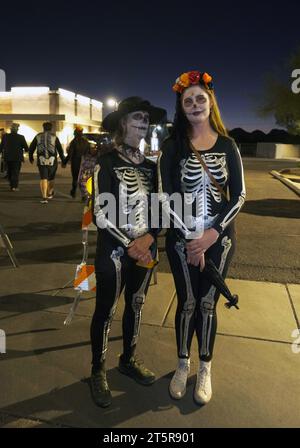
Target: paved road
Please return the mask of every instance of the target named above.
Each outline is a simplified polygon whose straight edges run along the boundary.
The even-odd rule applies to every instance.
[[[291,166],[296,166],[297,162],[286,161],[246,159],[244,162],[247,197],[246,203],[237,220],[238,242],[238,248],[229,275],[234,278],[252,279],[261,281],[286,282],[300,282],[300,259],[299,255],[300,245],[300,205],[299,196],[268,173],[273,169],[279,170]]]
[[[296,161],[285,161],[250,159],[245,159],[244,163],[247,194],[247,201],[237,220],[238,244],[236,253],[229,270],[228,277],[239,279],[246,279],[287,283],[300,283],[300,259],[299,255],[300,243],[300,201],[296,194],[269,174],[270,170],[298,165]],[[0,199],[2,206],[0,212],[0,223],[4,226],[14,245],[16,254],[21,264],[60,262],[75,264],[81,260],[82,251],[80,225],[82,206],[78,200],[71,199],[68,194],[70,187],[70,171],[59,169],[57,179],[57,194],[52,203],[45,205],[39,204],[39,193],[38,180],[35,168],[26,163],[24,167],[19,192],[11,194],[4,179],[0,179]],[[161,252],[160,272],[169,272],[169,267],[165,254]],[[90,253],[92,262],[95,248],[95,234],[90,234]],[[0,257],[0,268],[7,265],[7,259]],[[160,247],[164,245],[163,237],[160,239]]]

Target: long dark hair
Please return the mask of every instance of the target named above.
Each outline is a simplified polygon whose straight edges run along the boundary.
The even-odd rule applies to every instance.
[[[117,146],[121,145],[124,141],[124,137],[125,137],[123,128],[120,120],[118,124],[117,129],[112,133],[110,133],[111,141],[108,143],[102,144],[99,149],[99,156],[104,155],[102,154],[110,153],[115,151]],[[106,130],[102,128],[103,132],[104,131]]]

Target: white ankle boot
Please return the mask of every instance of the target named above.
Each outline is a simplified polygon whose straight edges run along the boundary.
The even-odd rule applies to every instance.
[[[188,375],[190,371],[190,359],[179,359],[177,368],[170,383],[169,387],[169,391],[172,398],[177,399],[181,399],[185,394],[186,390],[186,386]]]
[[[200,366],[197,373],[197,379],[194,391],[194,399],[197,403],[202,405],[207,404],[210,400],[212,396],[211,375],[211,361],[209,362],[200,361]]]

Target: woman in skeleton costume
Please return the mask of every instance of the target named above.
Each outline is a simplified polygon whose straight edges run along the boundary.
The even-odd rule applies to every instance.
[[[160,122],[165,115],[165,110],[152,106],[149,102],[137,97],[130,97],[120,103],[117,111],[111,113],[103,121],[103,128],[114,134],[114,142],[110,151],[103,153],[100,157],[94,173],[94,217],[98,230],[98,234],[95,269],[97,283],[96,306],[91,325],[92,363],[91,385],[92,397],[98,406],[107,407],[111,402],[111,394],[106,380],[105,363],[110,328],[120,294],[125,286],[125,308],[122,321],[123,335],[123,352],[119,359],[119,368],[120,372],[131,377],[142,385],[151,385],[154,381],[156,376],[135,359],[135,350],[140,328],[142,309],[149,284],[157,249],[156,236],[159,230],[150,228],[151,212],[150,194],[157,191],[157,171],[154,163],[143,156],[139,149],[141,139],[146,137],[150,124]]]
[[[225,278],[235,249],[236,242],[234,224],[234,220],[244,203],[246,196],[242,163],[239,151],[235,143],[228,135],[222,121],[214,92],[211,75],[193,71],[180,75],[172,89],[177,93],[176,111],[173,132],[169,139],[164,142],[158,162],[159,193],[163,208],[171,220],[171,225],[166,237],[166,249],[175,282],[178,302],[175,320],[178,361],[178,365],[169,387],[171,398],[180,399],[185,394],[187,379],[190,369],[190,349],[194,331],[197,337],[200,361],[194,393],[194,399],[197,404],[206,404],[212,397],[211,378],[211,365],[217,325],[216,307],[220,293],[204,274],[205,255],[213,261],[221,275]],[[200,156],[221,188],[230,193],[230,199],[226,200],[209,176],[200,162]],[[170,196],[175,193],[183,200],[179,207],[174,207],[176,199],[170,201]]]

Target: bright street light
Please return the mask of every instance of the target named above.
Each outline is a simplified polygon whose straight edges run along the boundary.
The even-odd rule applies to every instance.
[[[114,98],[109,98],[106,103],[108,107],[113,108],[116,110],[118,106],[118,103],[116,99]]]

